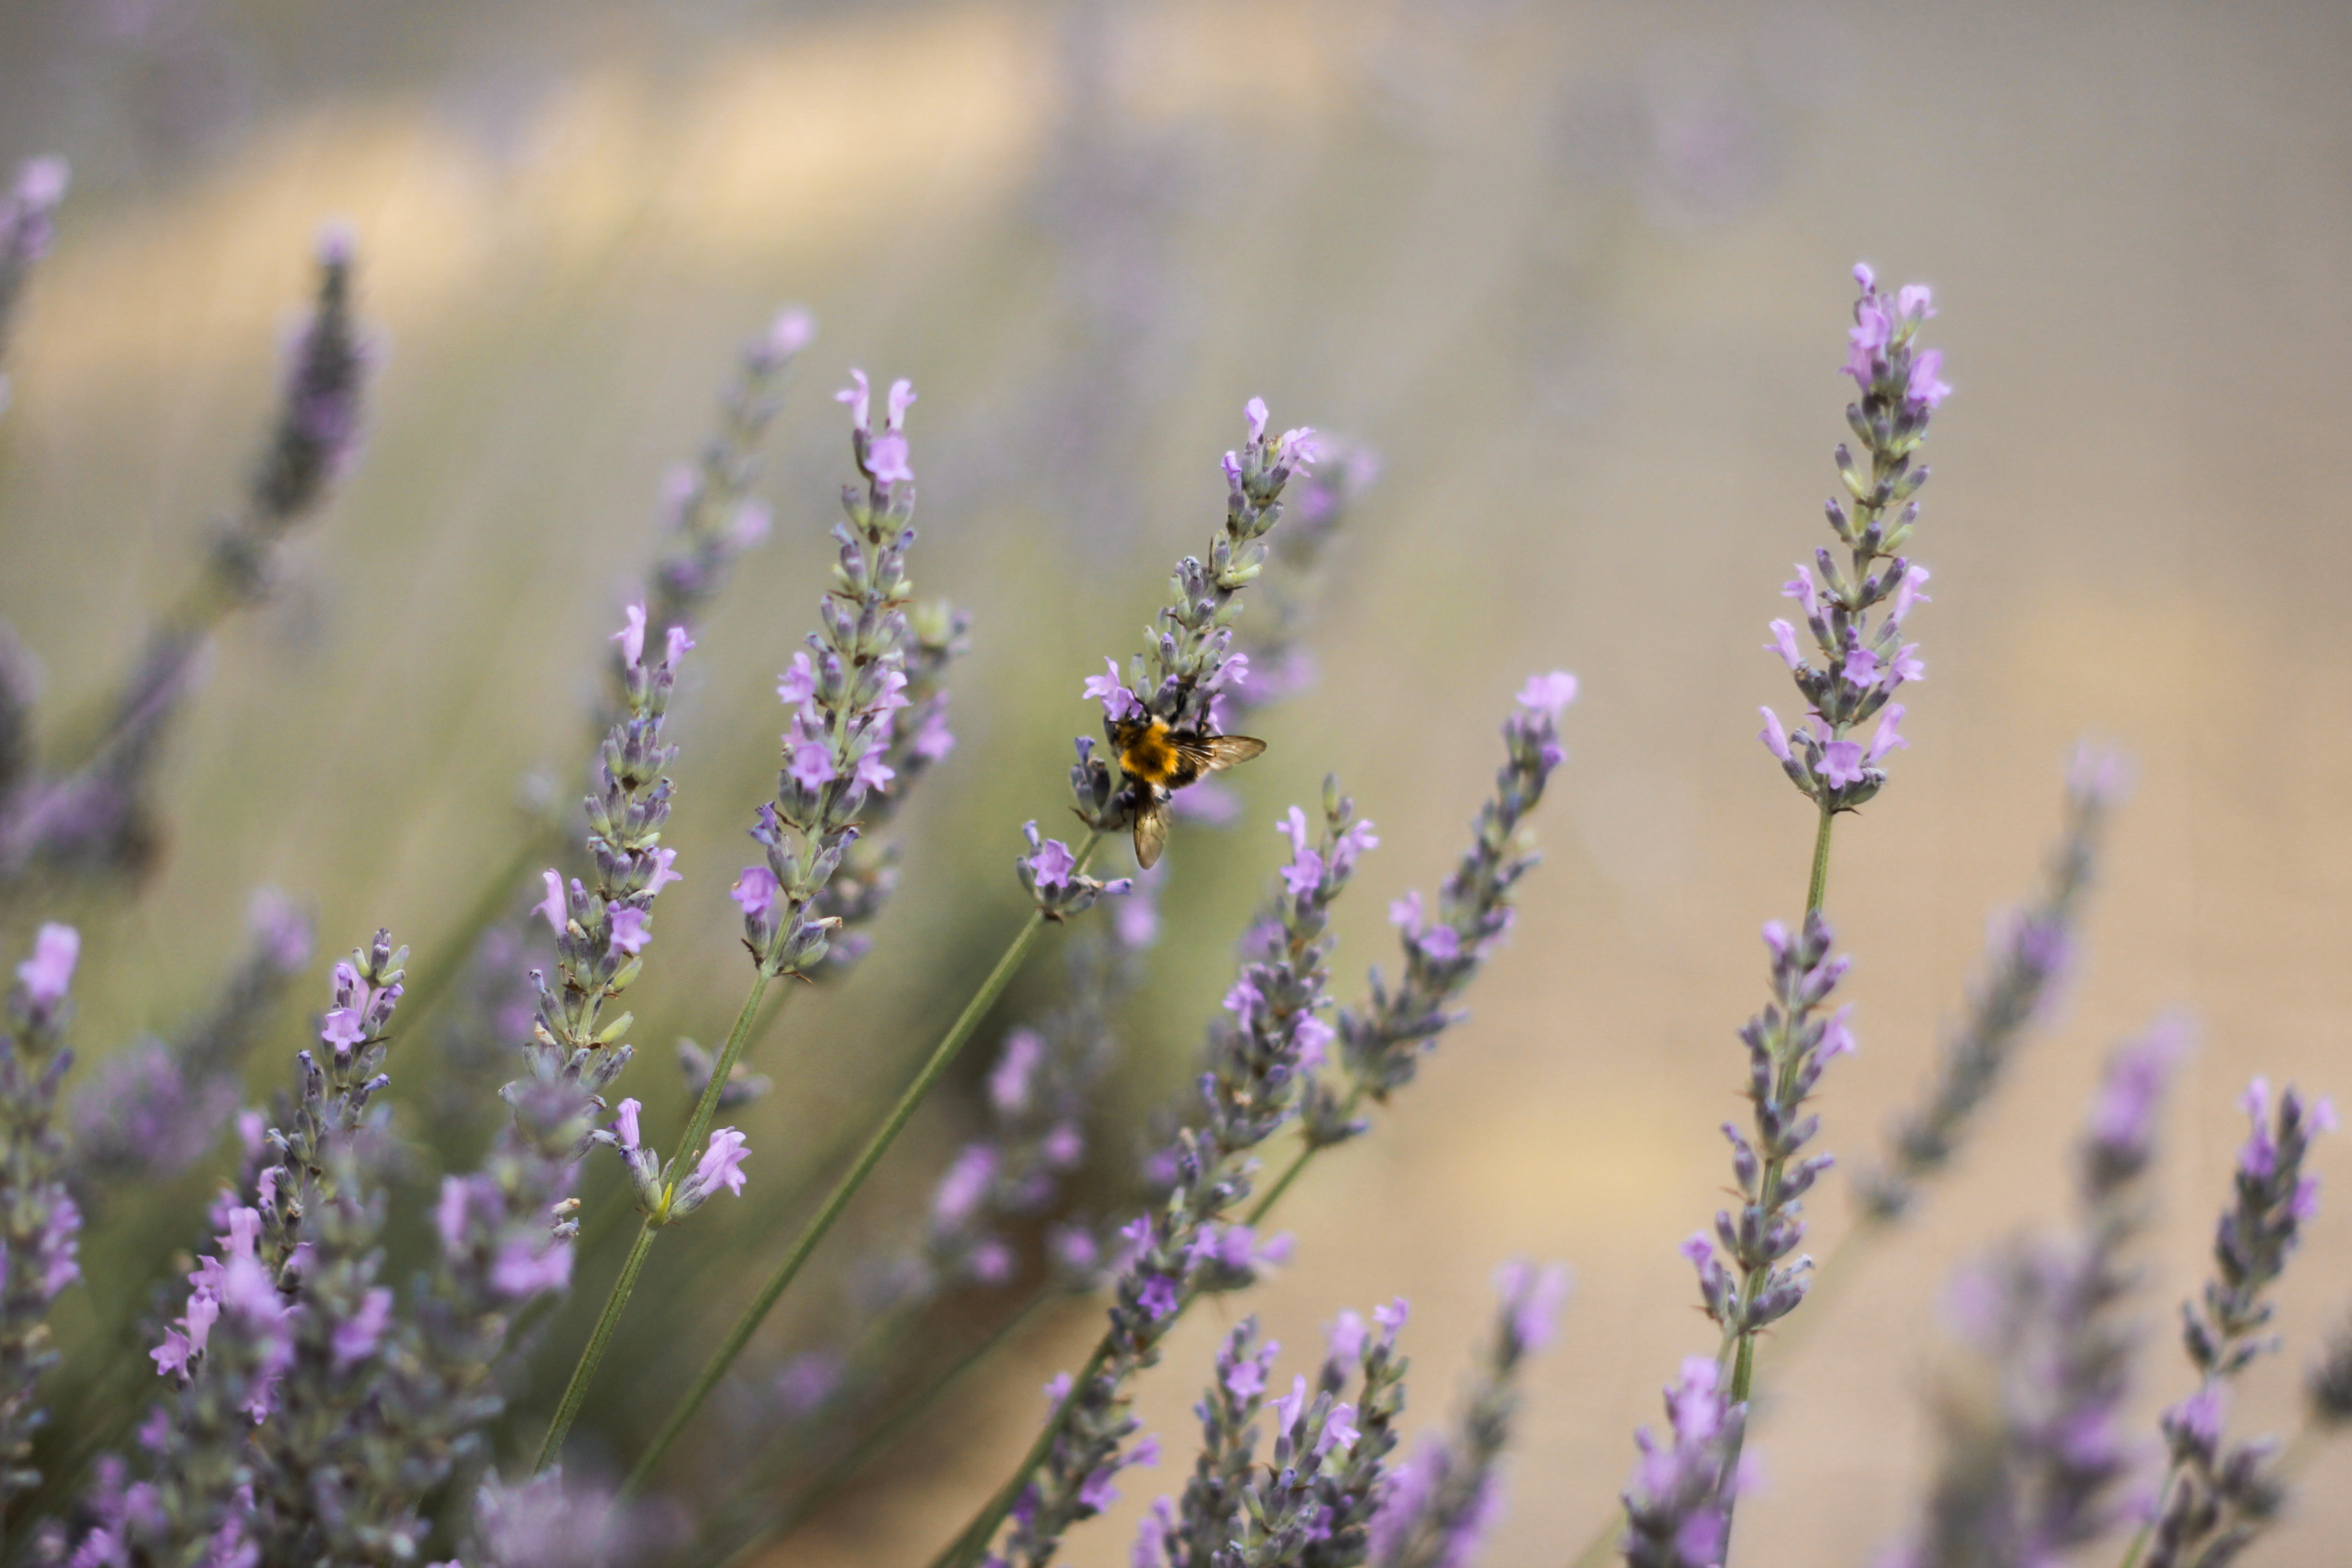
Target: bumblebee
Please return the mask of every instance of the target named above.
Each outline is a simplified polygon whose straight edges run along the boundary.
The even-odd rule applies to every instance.
[[[1116,721],[1111,731],[1127,793],[1134,803],[1134,850],[1139,866],[1148,870],[1157,863],[1165,846],[1169,825],[1169,805],[1173,793],[1209,775],[1254,758],[1266,749],[1264,740],[1240,736],[1215,736],[1170,728],[1165,721],[1149,716]]]

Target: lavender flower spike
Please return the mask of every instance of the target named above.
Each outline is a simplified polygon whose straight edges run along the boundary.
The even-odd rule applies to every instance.
[[[999,1557],[1022,1568],[1045,1568],[1068,1527],[1099,1511],[1088,1490],[1092,1477],[1118,1464],[1121,1447],[1137,1427],[1129,1413],[1132,1380],[1159,1359],[1160,1343],[1195,1293],[1246,1287],[1255,1277],[1253,1259],[1230,1260],[1220,1244],[1252,1192],[1253,1153],[1292,1118],[1304,1056],[1329,1033],[1319,1015],[1328,1004],[1328,910],[1350,880],[1355,863],[1353,803],[1327,785],[1325,822],[1316,848],[1295,847],[1293,871],[1312,855],[1318,870],[1310,885],[1286,877],[1287,892],[1275,899],[1278,918],[1224,998],[1227,1015],[1212,1038],[1212,1069],[1203,1076],[1204,1125],[1182,1132],[1171,1155],[1176,1185],[1162,1207],[1129,1226],[1107,1333],[1001,1499],[1014,1521]],[[1003,1515],[993,1509],[977,1520],[951,1560],[978,1560]]]
[[[2079,905],[2092,877],[2108,812],[2122,796],[2125,769],[2119,759],[2087,747],[2079,747],[2067,777],[2067,813],[2062,837],[2048,862],[2042,889],[2033,904],[2012,912],[1996,924],[1961,1020],[1945,1034],[1932,1082],[1921,1105],[1905,1113],[1890,1132],[1885,1161],[1856,1184],[1866,1218],[1882,1224],[1901,1218],[1915,1197],[1919,1184],[1947,1165],[2027,1031],[2041,1017],[2072,965]]]
[[[735,560],[767,539],[772,525],[767,508],[751,496],[760,472],[759,445],[782,406],[781,388],[791,365],[816,334],[814,318],[796,306],[782,311],[766,332],[744,350],[738,378],[721,401],[719,423],[693,465],[676,467],[667,477],[662,522],[675,539],[649,573],[646,601],[647,621],[654,626],[698,627],[702,613],[724,586]],[[625,683],[625,667],[616,661],[615,674]]]
[[[1265,538],[1282,519],[1284,486],[1318,458],[1314,430],[1299,427],[1269,438],[1265,402],[1253,397],[1244,409],[1250,434],[1239,452],[1228,452],[1223,461],[1229,490],[1226,517],[1204,563],[1192,556],[1181,559],[1171,578],[1170,601],[1144,633],[1146,651],[1131,658],[1125,678],[1110,660],[1106,675],[1088,677],[1082,695],[1100,701],[1108,760],[1096,755],[1092,737],[1079,737],[1071,777],[1077,815],[1097,831],[1113,832],[1134,824],[1164,800],[1159,781],[1139,779],[1121,768],[1118,725],[1133,719],[1163,723],[1170,730],[1218,735],[1216,704],[1221,693],[1248,679],[1248,660],[1234,652],[1234,622],[1242,612],[1239,593],[1263,572],[1270,556]],[[1139,836],[1138,847],[1147,867],[1155,857]]]
[[[69,172],[63,159],[39,156],[19,164],[14,187],[0,202],[0,362],[4,362],[10,344],[16,307],[34,266],[47,252],[54,235],[53,218],[69,183]],[[9,387],[5,373],[0,373],[0,413],[8,407]]]
[[[1945,1449],[1918,1534],[1888,1559],[1889,1568],[1927,1568],[1948,1563],[2057,1563],[2107,1534],[2119,1521],[2138,1455],[2125,1428],[2141,1332],[2133,1306],[2137,1273],[2130,1256],[2150,1213],[2147,1184],[2162,1095],[2187,1041],[2183,1030],[2160,1024],[2112,1053],[2077,1152],[2074,1234],[2053,1240],[2015,1243],[1955,1282],[1955,1312],[1991,1363],[1991,1398],[1941,1398]]]
[[[1684,1361],[1678,1380],[1664,1391],[1669,1437],[1662,1443],[1645,1427],[1635,1434],[1642,1457],[1622,1499],[1628,1523],[1622,1547],[1628,1568],[1716,1568],[1724,1561],[1732,1504],[1738,1490],[1738,1458],[1747,1407],[1728,1399],[1715,1359],[1695,1355]]]
[[[1468,1568],[1485,1532],[1494,1521],[1502,1504],[1499,1461],[1511,1435],[1520,1372],[1527,1356],[1549,1345],[1570,1286],[1568,1272],[1558,1265],[1540,1270],[1515,1261],[1496,1271],[1498,1311],[1491,1350],[1475,1375],[1465,1409],[1452,1432],[1426,1437],[1401,1468],[1370,1526],[1368,1562],[1375,1568]]]
[[[1846,370],[1860,392],[1846,417],[1870,458],[1867,474],[1844,444],[1834,455],[1851,507],[1834,497],[1826,503],[1827,521],[1850,559],[1843,569],[1826,548],[1816,550],[1813,565],[1800,563],[1783,593],[1796,601],[1819,664],[1808,663],[1798,639],[1799,626],[1775,620],[1768,646],[1789,665],[1809,722],[1791,731],[1767,707],[1762,739],[1795,786],[1816,803],[1824,820],[1871,800],[1884,785],[1886,754],[1908,744],[1898,728],[1905,708],[1892,699],[1902,685],[1925,678],[1915,643],[1905,642],[1906,620],[1930,574],[1903,555],[1917,519],[1916,494],[1929,475],[1912,462],[1935,410],[1950,391],[1938,379],[1942,352],[1919,346],[1917,331],[1934,311],[1927,287],[1908,285],[1892,301],[1881,297],[1868,267],[1855,268],[1861,289]]]
[[[1376,968],[1370,976],[1370,1001],[1361,1009],[1343,1009],[1337,1020],[1343,1092],[1318,1079],[1305,1090],[1302,1125],[1309,1151],[1345,1142],[1366,1129],[1355,1113],[1365,1098],[1380,1103],[1416,1076],[1419,1061],[1463,1015],[1450,1009],[1509,930],[1516,914],[1510,899],[1517,883],[1540,862],[1523,826],[1566,754],[1558,735],[1558,716],[1577,694],[1574,675],[1556,671],[1530,676],[1503,729],[1506,756],[1491,797],[1479,808],[1470,847],[1440,889],[1436,909],[1427,913],[1417,891],[1391,906],[1391,921],[1398,926],[1403,960],[1399,984],[1391,991]]]
[[[1774,999],[1739,1031],[1750,1057],[1748,1096],[1754,1107],[1753,1140],[1727,1123],[1723,1129],[1732,1146],[1734,1176],[1744,1203],[1738,1214],[1717,1212],[1712,1242],[1702,1233],[1685,1246],[1697,1269],[1705,1311],[1723,1330],[1731,1398],[1744,1400],[1754,1335],[1794,1309],[1804,1297],[1811,1261],[1784,1262],[1804,1238],[1800,1200],[1833,1160],[1825,1155],[1801,1158],[1819,1124],[1803,1107],[1827,1062],[1855,1049],[1845,1008],[1825,1016],[1825,1008],[1849,961],[1829,956],[1832,934],[1816,911],[1795,937],[1775,922],[1765,927],[1765,941],[1771,951]],[[1737,1280],[1716,1258],[1717,1244],[1738,1269]]]
[[[2190,1362],[2203,1376],[2198,1391],[2166,1412],[2162,1423],[2172,1462],[2145,1562],[2147,1568],[2223,1563],[2234,1558],[2269,1525],[2285,1500],[2284,1482],[2269,1461],[2276,1445],[2266,1439],[2225,1446],[2222,1440],[2228,1385],[2247,1364],[2278,1343],[2263,1333],[2274,1312],[2266,1295],[2301,1241],[2301,1227],[2317,1212],[2317,1178],[2302,1171],[2313,1137],[2337,1125],[2335,1109],[2326,1099],[2306,1102],[2291,1087],[2280,1095],[2273,1113],[2267,1082],[2256,1077],[2241,1101],[2252,1126],[2237,1159],[2231,1205],[2222,1212],[2215,1240],[2216,1276],[2206,1284],[2201,1301],[2183,1304],[2184,1342]]]
[[[0,1035],[0,1505],[39,1482],[40,1477],[28,1464],[34,1435],[47,1420],[35,1400],[37,1380],[57,1359],[47,1321],[49,1306],[79,1274],[77,1252],[80,1216],[60,1176],[64,1146],[55,1124],[57,1091],[72,1060],[61,1039],[70,1013],[68,992],[79,949],[79,933],[69,926],[49,923],[39,927],[30,956],[18,965],[6,1004],[7,1034]]]
[[[906,608],[913,591],[904,565],[916,534],[908,525],[916,497],[902,428],[911,391],[903,381],[893,389],[885,432],[875,435],[864,372],[854,371],[855,385],[836,396],[852,406],[852,452],[865,484],[844,486],[845,522],[833,530],[840,547],[833,592],[821,603],[821,628],[780,679],[777,695],[792,714],[774,802],[761,807],[751,835],[766,850],[765,866],[748,868],[740,885],[745,940],[762,976],[803,973],[822,960],[842,916],[822,913],[816,902],[857,837],[868,799],[887,797],[897,772],[888,760],[896,732],[895,713],[909,706],[908,661],[913,643]]]

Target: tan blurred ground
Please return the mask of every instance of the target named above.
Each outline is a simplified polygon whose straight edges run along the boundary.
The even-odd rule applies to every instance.
[[[786,298],[812,303],[826,324],[787,416],[767,490],[780,542],[747,569],[704,645],[702,685],[682,710],[679,839],[692,867],[647,988],[648,1039],[720,1027],[739,984],[723,900],[772,724],[763,678],[799,636],[819,579],[835,412],[822,401],[843,365],[913,375],[924,483],[919,578],[976,607],[977,650],[956,703],[966,739],[915,817],[917,852],[873,967],[807,1009],[778,1076],[824,1103],[936,1024],[895,1004],[898,963],[1006,904],[1011,829],[1056,812],[1082,665],[1125,647],[1169,560],[1199,547],[1238,407],[1263,391],[1279,419],[1360,435],[1388,456],[1321,639],[1326,684],[1270,720],[1252,824],[1337,768],[1382,827],[1342,948],[1343,973],[1382,953],[1387,898],[1447,864],[1489,768],[1508,692],[1529,668],[1566,665],[1584,678],[1571,758],[1544,810],[1548,861],[1475,1017],[1373,1139],[1330,1160],[1296,1197],[1300,1263],[1250,1303],[1302,1349],[1340,1306],[1405,1295],[1414,1305],[1417,1416],[1446,1409],[1485,1316],[1491,1269],[1527,1253],[1574,1266],[1570,1314],[1530,1388],[1511,1506],[1486,1561],[1556,1568],[1610,1507],[1658,1385],[1710,1333],[1672,1246],[1706,1219],[1727,1178],[1716,1122],[1736,1109],[1733,1029],[1758,1001],[1760,923],[1797,906],[1810,819],[1751,738],[1779,665],[1758,646],[1816,521],[1839,434],[1845,268],[1933,281],[1956,393],[1938,421],[1917,556],[1933,567],[1935,601],[1896,782],[1839,841],[1830,909],[1854,956],[1862,1058],[1841,1067],[1825,1103],[1829,1146],[1864,1150],[1918,1077],[1990,910],[2016,897],[2055,821],[2059,766],[2085,730],[2137,755],[2143,782],[2097,896],[2087,971],[1956,1176],[1818,1329],[1760,1437],[1771,1490],[1742,1511],[1741,1568],[1859,1562],[1894,1537],[1916,1493],[1950,1268],[2012,1228],[2053,1218],[2065,1142],[2101,1051],[2153,1012],[2185,1008],[2205,1041],[2179,1096],[2154,1318],[2151,1407],[2186,1388],[2163,1317],[2192,1284],[2253,1070],[2352,1095],[2346,262],[2352,260],[2352,19],[2338,8],[1134,5],[844,8],[769,17],[748,8],[510,23],[455,55],[423,48],[314,71],[315,91],[257,68],[248,103],[185,158],[104,142],[33,298],[0,427],[1,611],[47,663],[69,707],[120,667],[146,616],[184,579],[204,511],[232,488],[269,394],[267,351],[299,288],[315,223],[334,214],[362,235],[369,316],[393,350],[362,467],[304,555],[298,592],[219,648],[203,709],[179,737],[173,857],[129,936],[95,953],[84,1027],[93,1042],[165,1018],[232,940],[224,915],[258,880],[316,896],[327,946],[435,927],[503,829],[501,806],[526,768],[568,756],[586,655],[630,579],[663,464],[689,448],[730,347]],[[1045,1342],[908,1449],[898,1484],[868,1488],[791,1543],[780,1561],[902,1563],[924,1559],[1027,1435],[1050,1373],[1082,1354],[1084,1322]],[[1273,841],[1253,826],[1179,845],[1191,944],[1154,1004],[1187,1042]],[[2242,1414],[2248,1425],[2291,1423],[2294,1375],[2352,1294],[2352,1224],[2339,1201],[2317,1228],[2284,1293],[2285,1356],[2263,1366]],[[1120,403],[1101,440],[1125,516],[1047,516],[1055,397],[1097,374]],[[2342,1450],[2330,1454],[2261,1562],[2339,1563],[2352,1524]],[[1142,1408],[1181,1464],[1214,1313],[1177,1334]],[[1076,1562],[1121,1561],[1137,1509],[1179,1469],[1071,1548]],[[1096,118],[1069,114],[1074,36],[1097,40]],[[1835,1183],[1815,1207],[1824,1239],[1844,1224]]]

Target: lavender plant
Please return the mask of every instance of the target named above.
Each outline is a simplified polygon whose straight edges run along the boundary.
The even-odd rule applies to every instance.
[[[1873,1224],[1891,1223],[1909,1210],[1921,1183],[1944,1169],[2071,965],[2080,902],[2092,876],[2106,817],[2123,792],[2124,766],[2118,758],[2085,747],[2078,751],[2067,776],[2067,812],[2060,841],[2050,858],[2042,889],[2034,902],[1997,920],[1960,1022],[1945,1035],[1930,1084],[1922,1101],[1889,1131],[1887,1154],[1856,1185],[1864,1215]]]
[[[1773,621],[1771,648],[1781,655],[1804,702],[1804,721],[1792,733],[1768,706],[1761,737],[1796,788],[1816,804],[1818,819],[1807,909],[1819,910],[1824,898],[1833,819],[1874,799],[1886,781],[1883,763],[1893,749],[1907,746],[1898,728],[1906,709],[1891,699],[1902,685],[1925,678],[1916,644],[1904,643],[1904,624],[1930,575],[1902,554],[1917,523],[1916,496],[1929,471],[1913,461],[1935,411],[1951,391],[1941,380],[1942,351],[1919,345],[1917,330],[1935,313],[1927,287],[1907,284],[1891,302],[1879,294],[1872,268],[1859,264],[1853,273],[1860,288],[1845,370],[1860,392],[1846,416],[1868,459],[1867,468],[1841,443],[1834,456],[1851,506],[1833,497],[1824,505],[1831,529],[1848,554],[1843,568],[1827,547],[1817,548],[1812,567],[1801,562],[1783,593],[1800,604],[1821,666],[1812,665],[1788,621]],[[1874,717],[1879,719],[1867,743],[1848,737]],[[1869,612],[1885,604],[1874,623]]]
[[[217,532],[200,578],[152,632],[131,674],[89,741],[64,766],[0,795],[0,884],[20,881],[38,865],[64,871],[137,870],[149,859],[154,836],[144,796],[167,727],[189,690],[212,632],[228,614],[268,597],[278,544],[317,511],[357,450],[362,394],[373,358],[352,312],[353,242],[341,230],[328,232],[318,247],[319,280],[311,315],[296,339],[285,374],[278,413],[252,472],[241,507]]]
[[[55,214],[69,185],[69,169],[62,158],[37,157],[18,164],[14,185],[0,204],[0,362],[4,362],[14,335],[16,317],[33,269],[53,244]],[[0,413],[8,406],[9,386],[5,373],[0,373]]]
[[[2198,1301],[2182,1304],[2184,1345],[2201,1381],[2197,1392],[2166,1410],[2161,1425],[2170,1460],[2158,1511],[2126,1560],[2151,1568],[2217,1568],[2234,1560],[2272,1523],[2284,1500],[2283,1480],[2271,1461],[2276,1446],[2267,1439],[2224,1445],[2227,1389],[2248,1364],[2277,1344],[2263,1333],[2275,1312],[2270,1295],[2317,1208],[2318,1178],[2304,1171],[2313,1136],[2336,1127],[2336,1116],[2328,1099],[2306,1101],[2290,1086],[2273,1111],[2268,1083],[2258,1076],[2240,1100],[2252,1127],[2236,1159],[2231,1205],[2221,1213],[2214,1245],[2215,1272]]]
[[[50,923],[39,928],[31,955],[19,964],[7,1001],[8,1034],[0,1037],[0,1508],[41,1479],[29,1465],[32,1439],[47,1417],[37,1401],[37,1381],[56,1361],[47,1320],[51,1304],[79,1275],[78,1241],[81,1216],[62,1178],[64,1146],[57,1123],[58,1088],[72,1059],[61,1041],[70,1016],[68,994],[81,944],[76,928]]]
[[[2125,1424],[2143,1331],[2134,1306],[2140,1277],[2130,1255],[2147,1227],[2152,1204],[2147,1188],[2164,1092],[2187,1040],[2179,1026],[2158,1025],[2111,1054],[2076,1154],[2076,1217],[2071,1236],[2011,1244],[1958,1280],[1954,1291],[1963,1325],[1991,1364],[1993,1381],[1990,1400],[1949,1393],[1940,1402],[1943,1452],[1916,1535],[1887,1560],[1887,1568],[1994,1568],[2054,1562],[2107,1535],[2122,1518],[2136,1453]]]
[[[1506,1264],[1496,1275],[1499,1308],[1488,1355],[1476,1370],[1463,1413],[1452,1431],[1426,1436],[1397,1468],[1369,1528],[1366,1560],[1376,1568],[1467,1568],[1501,1509],[1500,1463],[1511,1437],[1526,1359],[1550,1343],[1570,1284],[1567,1270],[1557,1266],[1538,1270],[1522,1261]]]

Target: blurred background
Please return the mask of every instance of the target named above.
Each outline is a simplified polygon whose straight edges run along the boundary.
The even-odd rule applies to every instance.
[[[1486,1331],[1489,1273],[1506,1258],[1561,1260],[1579,1287],[1528,1386],[1509,1504],[1485,1560],[1556,1568],[1614,1507],[1630,1433],[1685,1353],[1712,1347],[1675,1249],[1715,1211],[1761,923],[1801,910],[1811,811],[1755,742],[1756,706],[1790,701],[1763,648],[1780,583],[1825,538],[1850,266],[1934,284],[1957,391],[1937,419],[1916,558],[1933,568],[1927,679],[1885,794],[1840,832],[1828,909],[1853,955],[1860,1056],[1831,1081],[1824,1143],[1863,1155],[1929,1062],[1989,915],[2032,886],[2079,735],[2135,756],[2140,781],[2090,912],[2085,966],[1981,1131],[1916,1222],[1868,1256],[1784,1368],[1759,1438],[1769,1490],[1742,1511],[1741,1567],[1864,1562],[1915,1518],[1954,1266],[2021,1228],[2065,1218],[2066,1148],[2103,1052],[2118,1035],[2176,1008],[2202,1042],[2175,1095],[2148,1318],[2152,1413],[2189,1388],[2170,1302],[2194,1289],[2242,1124],[2231,1103],[2251,1072],[2352,1094],[2352,455],[2345,440],[2352,17],[2339,7],[1082,1],[1078,3],[374,5],[89,0],[0,12],[0,158],[63,154],[76,180],[12,355],[13,404],[0,420],[0,611],[43,666],[52,723],[103,701],[235,503],[309,287],[319,225],[358,235],[361,310],[387,351],[359,463],[269,604],[228,625],[157,799],[168,836],[146,873],[7,912],[10,953],[36,918],[72,917],[90,935],[79,1047],[87,1059],[199,1010],[243,942],[237,916],[257,884],[315,908],[323,950],[250,1061],[256,1090],[282,1082],[327,963],[382,924],[421,951],[451,928],[505,858],[526,779],[570,790],[609,632],[656,546],[664,472],[694,453],[741,344],[804,302],[823,324],[795,371],[760,487],[773,542],[748,558],[709,621],[671,732],[682,751],[674,834],[688,877],[633,997],[642,1054],[627,1082],[670,1130],[676,1038],[722,1035],[746,978],[725,890],[772,781],[775,672],[814,622],[845,440],[827,400],[849,366],[913,379],[919,586],[973,611],[972,653],[951,677],[960,747],[913,800],[903,883],[858,971],[796,1002],[755,1063],[779,1091],[742,1114],[756,1153],[741,1203],[657,1260],[582,1433],[582,1464],[626,1463],[796,1215],[794,1163],[896,1089],[1021,908],[1007,862],[1066,800],[1068,737],[1094,727],[1077,697],[1105,653],[1126,657],[1180,553],[1202,549],[1242,403],[1376,449],[1381,476],[1331,542],[1307,693],[1261,716],[1267,758],[1238,776],[1239,823],[1184,827],[1093,1157],[1121,1180],[1150,1110],[1178,1095],[1276,850],[1268,824],[1329,769],[1381,827],[1344,912],[1339,974],[1393,963],[1387,900],[1449,869],[1499,754],[1494,730],[1528,671],[1565,667],[1583,678],[1515,939],[1374,1135],[1322,1162],[1288,1202],[1297,1262],[1247,1299],[1210,1304],[1177,1333],[1140,1412],[1172,1456],[1068,1553],[1118,1561],[1160,1491],[1181,1490],[1190,1408],[1231,1318],[1255,1311],[1296,1354],[1339,1308],[1411,1298],[1414,1414],[1436,1423]],[[922,1562],[994,1482],[1099,1317],[1080,1303],[1034,1321],[905,1442],[773,1550],[806,1563]],[[916,1234],[1003,1028],[1053,1004],[1061,967],[1043,953],[674,1467],[685,1495],[723,1497],[737,1453],[775,1436],[771,1377],[854,1317],[853,1260]],[[2352,1224],[2325,1211],[2283,1294],[2288,1346],[2251,1377],[2238,1430],[2289,1427],[2319,1335],[2352,1303]],[[143,1255],[96,1234],[88,1312],[63,1312],[82,1377],[166,1258],[198,1238],[209,1176],[154,1201],[185,1218]],[[593,1254],[547,1331],[507,1456],[530,1448],[615,1257]],[[2325,1454],[2263,1561],[2313,1565],[2352,1527],[2341,1450]],[[921,1354],[971,1343],[1006,1311],[1001,1292],[954,1291]],[[1813,1203],[1817,1251],[1849,1223],[1838,1183]],[[626,1207],[600,1164],[590,1215]]]

